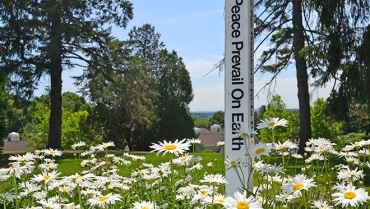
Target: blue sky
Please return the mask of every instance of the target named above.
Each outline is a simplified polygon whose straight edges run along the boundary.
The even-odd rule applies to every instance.
[[[127,33],[134,26],[139,27],[146,23],[148,23],[155,27],[156,32],[161,33],[161,41],[165,44],[167,49],[176,51],[179,56],[183,58],[187,69],[190,74],[193,87],[194,98],[190,105],[190,111],[213,111],[224,110],[224,77],[223,72],[213,71],[209,73],[214,67],[224,56],[224,0],[131,0],[134,6],[134,18],[130,22],[125,30],[121,29],[114,29],[114,35],[123,40],[127,39]],[[275,84],[269,89],[262,90],[255,98],[255,108],[259,107],[267,104],[272,94],[280,94],[288,108],[297,108],[298,104],[296,82],[294,69],[290,69],[279,76]],[[71,76],[80,74],[79,70],[66,70],[63,75],[63,91],[70,91],[74,92],[77,88],[73,86]],[[262,75],[258,73],[255,77],[255,92],[259,91],[269,79],[272,76],[268,74]],[[328,94],[328,89],[311,90],[312,102],[318,97],[322,97],[326,98]],[[255,57],[259,57],[256,53]]]

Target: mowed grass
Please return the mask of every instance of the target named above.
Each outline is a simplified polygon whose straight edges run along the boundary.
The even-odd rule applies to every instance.
[[[131,160],[131,165],[129,166],[119,165],[119,174],[123,176],[129,176],[131,172],[143,166],[143,163],[150,164],[157,166],[163,163],[168,162],[177,157],[169,154],[165,155],[147,152],[141,152],[139,153],[130,153],[132,154],[146,157],[144,161],[140,160],[135,161]],[[64,176],[72,175],[76,173],[80,173],[83,169],[81,166],[81,162],[86,158],[84,157],[78,158],[78,156],[70,152],[65,152],[62,156],[58,156],[54,159],[58,165],[58,171]],[[201,163],[203,167],[201,171],[205,173],[224,173],[224,155],[221,153],[188,153],[189,155],[200,156],[202,159]],[[2,154],[0,160],[0,167],[8,167],[9,162],[8,158],[13,155],[19,155],[17,154]],[[104,159],[104,154],[100,154],[97,158],[103,161]],[[116,156],[122,156],[122,153],[115,153]]]
[[[157,166],[163,163],[168,162],[177,157],[169,154],[165,155],[147,152],[142,152],[138,153],[130,153],[132,154],[146,157],[144,161],[140,160],[135,161],[131,159],[131,165],[127,166],[123,165],[118,165],[118,174],[122,176],[129,177],[132,172],[145,167],[144,164],[150,164]],[[215,174],[217,173],[225,175],[224,158],[224,153],[187,153],[190,155],[199,156],[202,158],[201,163],[203,166],[199,173],[207,174],[211,173]],[[83,157],[79,158],[71,152],[67,152],[60,156],[55,158],[58,168],[57,170],[61,173],[61,176],[66,176],[73,175],[77,173],[81,173],[85,169],[81,167],[81,162],[88,158]],[[302,158],[298,160],[290,160],[286,166],[285,174],[294,175],[302,172],[301,168],[306,167],[305,162]],[[2,154],[0,160],[0,168],[8,167],[9,160],[7,159],[13,154]],[[281,156],[264,156],[270,164],[281,164]],[[366,168],[364,171],[365,176],[364,180],[364,184],[368,189],[370,186],[370,169]],[[343,159],[335,158],[330,158],[330,167],[339,164],[344,163]],[[97,156],[97,159],[102,161],[105,160],[103,152]],[[320,163],[313,166],[320,169],[324,166]],[[336,182],[335,176],[330,175],[331,180]],[[124,154],[123,153],[115,153],[116,156],[121,156]],[[178,165],[176,169],[181,169]],[[18,155],[17,153],[12,155]],[[0,182],[0,186],[3,186]]]

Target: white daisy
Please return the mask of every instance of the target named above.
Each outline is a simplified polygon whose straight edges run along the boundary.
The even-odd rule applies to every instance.
[[[75,150],[81,147],[87,146],[86,145],[86,143],[82,141],[80,141],[76,143],[71,146],[72,149]]]
[[[182,154],[188,150],[189,150],[190,143],[185,140],[187,139],[184,139],[180,141],[176,139],[175,142],[167,142],[165,139],[164,142],[159,142],[159,144],[156,144],[154,143],[149,147],[153,149],[151,152],[157,152],[157,155],[162,152],[163,152],[163,156],[164,155],[168,153],[174,154],[177,156],[180,154]]]
[[[291,194],[283,193],[282,194],[276,195],[275,196],[276,201],[286,203],[293,201],[293,200],[297,197]]]
[[[145,156],[140,155],[136,155],[128,153],[125,153],[122,155],[130,158],[134,161],[140,160],[144,161],[146,159]]]
[[[224,146],[225,145],[225,141],[218,141],[217,144],[217,146]]]
[[[248,152],[253,160],[255,158],[261,159],[259,158],[263,155],[268,155],[270,152],[271,148],[268,146],[262,143],[260,143],[250,147],[248,151]]]
[[[112,205],[121,200],[121,196],[119,194],[115,194],[109,193],[110,194],[96,196],[91,198],[87,200],[88,204],[92,206],[97,206],[103,208],[108,205]]]
[[[251,138],[251,136],[256,135],[258,135],[258,133],[252,126],[249,130],[245,131],[240,131],[240,132],[235,134],[235,137],[243,138],[244,139]]]
[[[335,205],[340,205],[340,203],[342,207],[347,207],[349,206],[356,207],[364,203],[366,203],[369,198],[368,193],[365,189],[361,188],[357,189],[351,183],[347,185],[342,185],[338,184],[334,187],[338,190],[333,195],[332,193],[333,200],[335,203]]]
[[[340,169],[337,173],[337,176],[338,180],[342,180],[346,182],[354,182],[360,179],[363,179],[364,175],[363,170],[356,170],[359,168],[355,168],[354,171],[347,167],[347,168]]]
[[[158,207],[155,202],[146,201],[142,201],[140,202],[134,202],[133,204],[133,208],[131,209],[157,209]]]
[[[43,170],[53,170],[57,168],[58,164],[57,164],[53,162],[45,162],[39,165],[39,167]]]
[[[20,196],[29,196],[35,192],[41,190],[41,186],[35,184],[29,181],[27,181],[25,182],[21,184],[20,183],[20,188],[24,190],[21,193],[20,191]]]
[[[97,146],[100,148],[101,150],[101,148],[105,150],[106,149],[109,147],[114,147],[115,146],[114,142],[110,141],[108,142],[104,142],[101,144]]]
[[[225,162],[225,166],[227,169],[239,167],[240,165],[240,158],[238,157],[226,157],[224,164]]]
[[[201,140],[198,138],[199,139],[192,138],[191,139],[187,139],[187,142],[191,144],[201,144]]]
[[[187,166],[192,164],[194,162],[193,159],[193,155],[188,155],[188,153],[186,153],[186,154],[177,158],[173,159],[173,163],[177,165],[183,166]]]
[[[35,176],[31,179],[36,182],[40,182],[44,181],[46,183],[50,182],[52,180],[56,179],[60,174],[60,173],[54,170],[54,171],[49,172],[45,171],[41,174],[33,175]]]
[[[246,191],[245,191],[242,193],[241,193],[238,191],[234,193],[234,200],[231,208],[236,209],[243,209],[241,208],[250,209],[262,209],[262,206],[257,202],[255,200],[252,196],[246,197]]]
[[[282,151],[286,149],[290,150],[297,149],[298,149],[298,145],[297,144],[292,142],[289,140],[286,141],[282,143],[278,141],[277,143],[273,143],[274,149],[280,151]]]
[[[270,129],[274,129],[276,127],[281,126],[286,127],[288,123],[289,122],[285,119],[274,118],[267,118],[269,119],[264,119],[260,121],[261,122],[257,124],[257,129],[267,128]]]
[[[290,194],[296,195],[297,196],[301,196],[301,191],[303,190],[307,190],[312,187],[315,187],[316,185],[313,179],[309,179],[303,174],[299,174],[290,179],[288,179],[288,181],[282,185],[282,188],[283,192]]]
[[[311,208],[324,209],[333,209],[333,206],[330,206],[328,202],[323,200],[316,200],[312,202],[312,204]]]
[[[61,205],[54,200],[52,199],[45,200],[47,199],[43,199],[38,202],[44,207],[42,208],[47,208],[60,209],[61,207]]]
[[[33,161],[35,157],[34,155],[30,153],[27,153],[23,155],[10,156],[8,159],[12,161],[24,162],[29,161]]]
[[[224,197],[226,196],[219,194],[217,194],[212,197],[210,196],[206,196],[202,201],[204,205],[221,205],[225,208],[230,208],[232,206],[233,198],[231,197]]]
[[[199,181],[205,183],[210,183],[208,184],[214,185],[227,184],[227,182],[225,176],[224,176],[220,174],[207,174],[209,175],[205,175],[203,179]]]
[[[52,149],[51,148],[49,149],[44,150],[45,155],[50,155],[54,157],[57,156],[61,156],[62,154],[62,152],[60,150]]]

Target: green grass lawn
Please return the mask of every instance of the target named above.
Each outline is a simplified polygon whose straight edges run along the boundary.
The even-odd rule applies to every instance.
[[[202,159],[202,163],[203,167],[201,171],[211,173],[223,173],[224,169],[224,155],[220,153],[189,153],[189,155],[200,156]],[[55,158],[58,165],[58,171],[64,176],[71,175],[76,173],[82,171],[80,164],[84,158],[79,159],[73,154],[68,152],[60,156]],[[120,166],[121,174],[129,172],[126,171],[132,171],[140,167],[144,163],[152,164],[156,166],[162,163],[170,161],[172,157],[176,159],[176,156],[166,155],[161,155],[161,154],[157,156],[156,153],[140,152],[139,154],[133,153],[136,155],[140,155],[145,156],[146,160],[144,161],[132,161],[132,163],[129,167],[125,166]],[[6,167],[9,162],[8,158],[13,154],[2,154],[0,160],[0,167]],[[207,163],[212,163],[212,166],[208,166]],[[123,154],[116,154],[117,157]],[[104,160],[102,157],[100,159]]]

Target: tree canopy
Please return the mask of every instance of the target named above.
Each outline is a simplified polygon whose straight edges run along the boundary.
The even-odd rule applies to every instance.
[[[87,63],[91,66],[95,64],[90,58],[97,55],[104,57],[107,53],[107,43],[111,38],[111,26],[125,27],[133,16],[132,5],[129,1],[115,0],[93,0],[89,1],[73,0],[60,1],[56,0],[44,1],[39,0],[31,1],[2,0],[0,4],[0,48],[1,60],[0,69],[8,73],[15,92],[27,97],[31,97],[41,77],[45,75],[50,76],[50,90],[51,102],[48,143],[47,147],[61,149],[62,99],[62,71],[76,67],[86,67]]]
[[[309,78],[313,79],[312,86],[322,86],[333,80],[337,81],[328,100],[327,110],[343,119],[343,116],[347,115],[352,95],[357,93],[360,88],[369,85],[365,63],[360,61],[361,51],[365,38],[361,41],[362,34],[366,35],[364,28],[368,23],[369,1],[337,1],[333,0],[325,1],[312,0],[308,1],[298,0],[289,1],[285,0],[264,0],[255,2],[256,11],[255,20],[256,50],[263,50],[256,67],[257,71],[274,73],[273,80],[294,61],[297,80],[299,108],[300,114],[300,131],[299,135],[301,139],[300,152],[303,152],[304,143],[311,137],[310,113]],[[269,43],[267,49],[261,49],[265,44]],[[367,98],[368,96],[362,95],[356,98]],[[359,78],[361,83],[354,80]],[[368,56],[364,59],[369,60]]]

